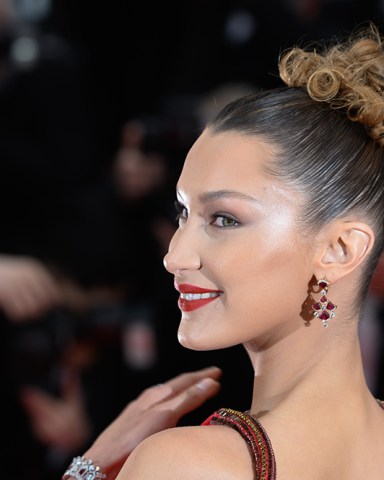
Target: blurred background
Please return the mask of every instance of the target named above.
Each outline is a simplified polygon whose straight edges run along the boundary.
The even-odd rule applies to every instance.
[[[0,0],[0,306],[2,398],[1,422],[6,442],[0,453],[3,476],[19,480],[52,480],[60,477],[73,455],[83,452],[95,437],[143,388],[183,371],[216,364],[224,370],[221,394],[183,420],[185,424],[202,422],[215,407],[228,406],[242,410],[249,408],[252,370],[241,347],[224,352],[189,352],[178,345],[176,336],[179,314],[172,280],[162,267],[162,258],[175,228],[174,188],[186,153],[204,125],[226,102],[243,94],[280,85],[277,70],[278,53],[296,43],[330,39],[373,21],[383,29],[384,0],[308,0],[155,2],[67,0]],[[371,287],[361,324],[361,337],[367,380],[375,395],[384,399],[384,266],[380,264]]]

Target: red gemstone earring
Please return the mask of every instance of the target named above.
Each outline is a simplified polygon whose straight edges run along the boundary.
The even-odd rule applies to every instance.
[[[328,322],[331,318],[335,317],[335,311],[337,306],[327,299],[327,291],[328,293],[330,283],[324,278],[317,281],[318,284],[321,289],[321,298],[316,302],[312,305],[314,311],[313,315],[318,318],[322,320],[324,328],[328,328]]]

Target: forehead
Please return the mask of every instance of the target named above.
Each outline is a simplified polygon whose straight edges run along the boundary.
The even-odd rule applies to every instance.
[[[273,146],[254,136],[241,135],[235,132],[213,133],[209,130],[205,130],[193,145],[188,154],[178,183],[179,192],[188,196],[207,191],[226,190],[237,191],[251,195],[262,195],[271,188],[277,188],[277,181],[269,177],[265,171],[265,166],[276,156]]]

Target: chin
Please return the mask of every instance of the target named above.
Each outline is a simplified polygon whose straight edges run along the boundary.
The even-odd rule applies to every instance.
[[[178,340],[180,344],[181,345],[185,348],[192,350],[199,351],[203,351],[208,349],[204,348],[203,348],[199,342],[193,339],[192,339],[188,336],[178,333]]]
[[[179,343],[185,348],[198,351],[211,350],[212,348],[207,347],[207,339],[198,335],[191,335],[191,331],[186,331],[182,328],[179,328],[177,336]]]
[[[218,350],[232,346],[233,345],[221,345],[212,343],[206,338],[192,337],[191,335],[187,335],[179,331],[178,334],[178,340],[180,344],[185,348],[196,351],[207,351]]]

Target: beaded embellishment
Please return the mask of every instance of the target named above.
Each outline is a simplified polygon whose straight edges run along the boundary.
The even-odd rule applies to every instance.
[[[276,465],[274,453],[272,447],[271,442],[264,428],[259,421],[248,414],[227,408],[221,408],[215,412],[202,423],[202,425],[221,425],[228,426],[239,432],[246,441],[251,452],[254,471],[254,480],[276,480]],[[384,409],[384,400],[377,399],[377,403]]]
[[[254,471],[254,480],[276,480],[276,466],[274,454],[270,440],[265,430],[258,420],[248,414],[227,408],[220,408],[204,421],[202,425],[224,425],[232,428],[239,432],[246,441],[251,452]]]

